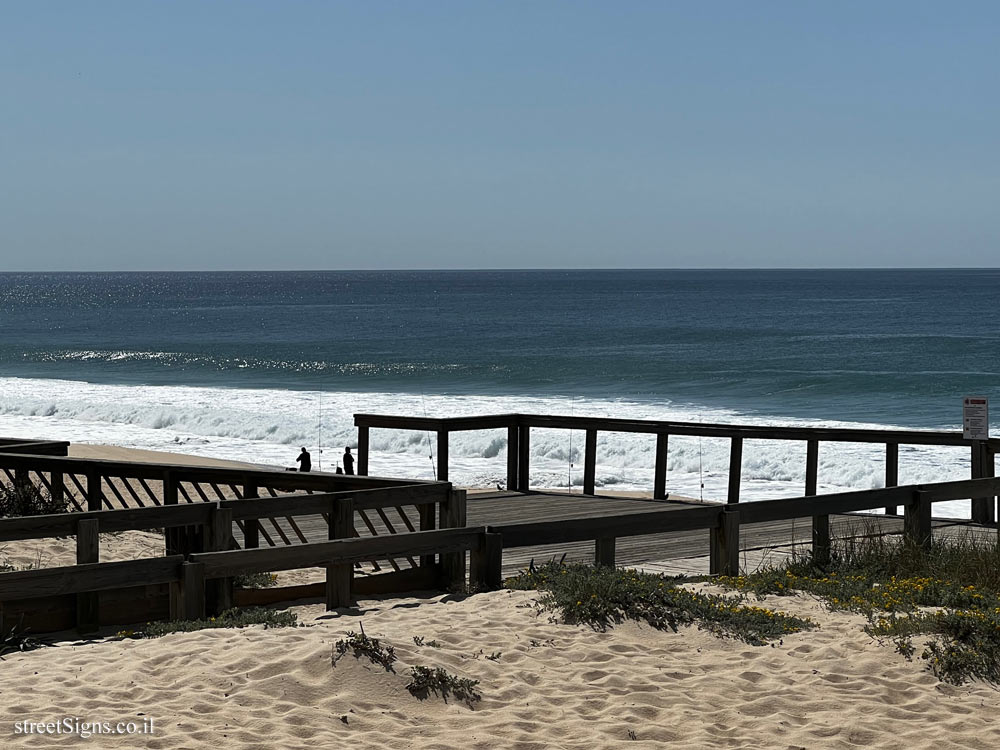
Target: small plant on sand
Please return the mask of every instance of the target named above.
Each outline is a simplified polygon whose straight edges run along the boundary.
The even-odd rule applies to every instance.
[[[566,622],[587,624],[599,630],[624,620],[644,621],[656,628],[677,630],[679,626],[694,624],[717,634],[731,636],[753,645],[763,645],[788,634],[815,627],[811,621],[760,607],[746,605],[742,596],[729,597],[696,593],[677,586],[679,579],[625,569],[558,563],[553,561],[540,567],[533,566],[505,582],[507,589],[542,590],[541,605],[559,612]]]
[[[431,692],[436,693],[447,702],[450,695],[466,703],[470,707],[482,697],[476,689],[480,681],[467,678],[460,678],[449,673],[440,667],[432,668],[425,666],[416,666],[411,668],[411,681],[406,687],[412,694],[419,698],[424,698]]]
[[[414,636],[413,639],[414,644],[421,647],[425,645],[432,648],[441,648],[442,644],[435,640],[426,641],[424,636]]]
[[[275,586],[277,582],[277,575],[272,573],[257,572],[259,573],[245,573],[234,578],[234,584],[237,588],[248,589],[258,589],[269,588]]]
[[[718,583],[762,597],[804,591],[821,598],[831,609],[859,612],[869,619],[864,631],[873,637],[891,639],[898,653],[910,660],[917,654],[914,636],[929,636],[920,655],[931,672],[944,682],[960,684],[976,678],[1000,685],[1000,546],[994,538],[987,541],[970,537],[935,540],[928,548],[885,537],[866,536],[836,541],[827,564],[819,565],[805,558],[787,565],[745,576],[717,578]]]
[[[31,482],[17,482],[13,484],[0,484],[0,517],[14,517],[55,514],[65,512],[68,506],[67,501],[55,499],[47,490],[41,489]]]
[[[255,607],[241,609],[234,608],[225,611],[217,617],[202,619],[180,620],[148,623],[145,627],[131,631],[122,631],[120,636],[134,638],[152,638],[176,632],[191,632],[204,629],[223,628],[240,628],[252,625],[262,625],[266,628],[297,627],[297,617],[294,613]]]
[[[388,671],[392,671],[392,665],[396,658],[394,646],[384,646],[380,640],[366,635],[361,624],[361,633],[349,631],[346,638],[338,641],[334,644],[331,660],[334,665],[350,650],[356,658],[363,656],[367,657],[372,663],[378,664]]]
[[[28,629],[23,627],[23,614],[17,624],[11,627],[9,631],[5,629],[0,640],[0,658],[6,653],[30,651],[39,648],[42,644],[29,635]]]

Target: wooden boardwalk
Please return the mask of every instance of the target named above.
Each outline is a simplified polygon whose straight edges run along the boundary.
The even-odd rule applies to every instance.
[[[477,492],[469,492],[467,503],[467,525],[471,527],[579,518],[594,518],[660,511],[667,513],[699,504],[695,501],[657,500],[645,498],[557,493]],[[617,564],[674,574],[702,574],[708,572],[709,531],[701,530],[617,539],[616,558]],[[804,518],[748,525],[741,529],[741,566],[752,571],[763,562],[772,561],[796,550],[807,551],[811,544],[811,518]],[[533,560],[538,563],[565,555],[567,561],[594,562],[593,542],[577,542],[504,550],[503,573],[508,576],[525,567]],[[902,533],[902,517],[864,514],[831,515],[831,534],[834,538],[879,533]],[[396,532],[404,533],[409,530],[399,512],[387,511],[383,514],[369,514],[370,525],[379,534],[386,533],[390,524]],[[327,524],[321,516],[296,517],[296,524],[309,541],[324,541],[327,537]],[[969,528],[968,524],[952,521],[935,521],[935,528]],[[361,537],[372,534],[367,524],[355,523]],[[288,537],[295,542],[295,534],[288,528]],[[237,529],[233,528],[236,539],[242,539]],[[282,527],[286,521],[277,520]]]

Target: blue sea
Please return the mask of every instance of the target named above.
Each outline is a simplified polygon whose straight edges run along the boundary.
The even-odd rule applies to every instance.
[[[514,411],[723,422],[959,430],[963,395],[987,395],[1000,405],[1000,270],[686,270],[135,273],[0,274],[0,435],[55,438],[185,452],[288,466],[304,444],[330,469],[354,433],[352,414],[359,411],[434,416]],[[679,494],[724,497],[727,460],[725,440],[672,439],[668,483]],[[744,450],[744,485],[750,498],[801,494],[804,445],[751,441]],[[615,490],[651,487],[653,446],[650,437],[610,434],[599,442],[598,484]],[[504,480],[505,434],[487,431],[452,436],[453,480],[487,486]],[[583,434],[541,430],[533,442],[533,485],[580,486]],[[868,446],[823,446],[820,467],[820,490],[881,486],[879,451]],[[430,437],[422,433],[375,431],[372,473],[432,477]],[[903,448],[900,481],[929,481],[969,476],[965,450]]]

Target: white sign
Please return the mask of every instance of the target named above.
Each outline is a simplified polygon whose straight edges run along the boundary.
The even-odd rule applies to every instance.
[[[989,438],[989,428],[988,397],[968,396],[963,399],[963,430],[965,439],[980,440],[985,440]]]

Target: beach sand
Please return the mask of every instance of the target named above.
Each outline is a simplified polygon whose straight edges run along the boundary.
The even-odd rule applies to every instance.
[[[8,654],[0,664],[0,747],[187,748],[474,748],[593,748],[642,747],[725,748],[992,748],[1000,746],[1000,726],[992,719],[1000,708],[1000,692],[981,683],[957,688],[938,682],[918,660],[911,662],[862,633],[862,616],[827,612],[820,602],[805,596],[769,598],[764,605],[814,619],[821,628],[789,636],[773,646],[755,647],[687,627],[674,634],[627,622],[604,632],[560,623],[537,607],[537,593],[501,591],[462,598],[437,593],[358,602],[358,607],[328,614],[320,604],[290,607],[300,618],[300,628],[211,630],[144,640],[70,640],[29,653]],[[459,676],[478,680],[482,699],[474,707],[433,696],[421,701],[406,690],[410,666],[440,666]],[[55,722],[67,718],[88,722],[154,721],[151,736],[17,735],[14,722]],[[362,626],[367,634],[395,646],[398,659],[392,673],[349,654],[331,664],[334,643]],[[101,536],[103,561],[162,554],[161,535],[130,532]],[[73,561],[74,539],[33,541],[49,566]],[[74,445],[74,454],[92,457],[139,458],[130,450]],[[186,462],[189,457],[156,453],[164,461]],[[27,549],[18,552],[21,563],[33,554]]]
[[[674,634],[627,622],[604,632],[552,622],[550,613],[537,610],[535,593],[503,591],[463,598],[437,595],[362,602],[348,614],[325,613],[320,605],[294,607],[303,627],[282,629],[211,630],[144,640],[74,643],[6,657],[0,665],[0,735],[3,747],[210,748],[518,748],[522,749],[647,747],[726,748],[996,748],[1000,730],[993,718],[1000,705],[998,691],[983,685],[951,687],[863,634],[860,616],[826,612],[818,602],[801,596],[772,600],[770,605],[818,620],[821,629],[789,636],[776,646],[755,647],[687,627]],[[14,721],[56,721],[64,717],[115,722],[153,718],[154,735],[125,737],[25,736],[15,734]],[[440,666],[458,676],[479,680],[482,700],[471,709],[460,701],[413,697],[406,689],[410,666]],[[333,644],[363,623],[365,632],[397,648],[393,673],[348,654],[332,665]]]

